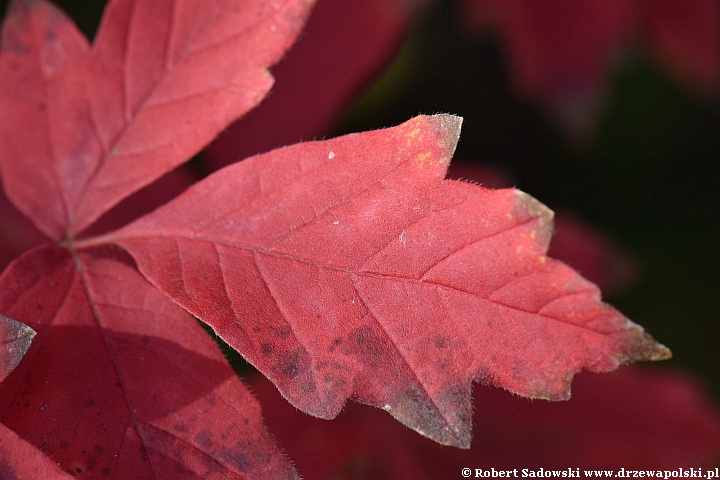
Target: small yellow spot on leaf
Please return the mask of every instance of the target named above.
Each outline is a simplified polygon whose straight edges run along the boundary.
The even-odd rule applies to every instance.
[[[423,168],[431,157],[431,154],[428,152],[424,152],[426,153],[421,153],[417,155],[417,164],[418,168]]]

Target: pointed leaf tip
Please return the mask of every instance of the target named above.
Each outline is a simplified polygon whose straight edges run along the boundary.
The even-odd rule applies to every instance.
[[[459,139],[463,121],[463,117],[450,114],[436,114],[431,117],[437,126],[438,130],[443,131],[445,134],[447,144],[451,146],[454,153],[455,147]]]
[[[33,329],[26,325],[0,314],[0,382],[9,375],[17,366],[29,348],[36,333]]]
[[[640,326],[632,323],[628,332],[628,336],[630,340],[628,351],[626,354],[626,359],[621,363],[631,363],[639,361],[657,361],[668,360],[672,358],[672,351],[664,345],[658,342]]]

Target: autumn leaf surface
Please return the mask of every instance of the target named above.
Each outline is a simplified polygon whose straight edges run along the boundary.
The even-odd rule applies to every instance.
[[[303,411],[324,418],[334,418],[348,398],[386,409],[398,420],[440,443],[469,447],[472,416],[470,392],[472,380],[491,383],[530,398],[568,399],[572,375],[584,368],[596,371],[612,370],[621,363],[666,358],[670,352],[600,299],[599,290],[568,267],[545,256],[552,230],[552,212],[527,194],[511,189],[491,191],[465,182],[443,180],[460,131],[460,119],[449,115],[415,118],[397,127],[283,148],[228,167],[190,188],[181,197],[104,239],[122,246],[133,255],[141,272],[162,291],[204,321],[276,384],[286,398]]]
[[[268,436],[262,424],[259,406],[231,369],[216,345],[191,316],[149,285],[136,270],[111,254],[76,253],[60,247],[42,247],[23,255],[0,276],[0,311],[28,320],[38,335],[24,361],[0,386],[0,419],[2,423],[48,454],[74,475],[86,477],[136,474],[142,478],[296,478],[293,469]]]
[[[40,478],[47,480],[67,480],[75,478],[64,471],[41,451],[20,437],[14,432],[0,423],[0,478],[19,480],[33,480]]]
[[[258,104],[273,84],[266,67],[276,62],[297,36],[309,7],[309,0],[268,2],[261,0],[217,0],[197,2],[115,0],[109,3],[92,47],[64,14],[48,3],[22,0],[13,2],[3,29],[0,67],[0,170],[6,195],[52,239],[73,238],[119,201],[187,160],[233,120]]]
[[[3,331],[3,376],[7,375],[39,332],[24,361],[0,385],[0,420],[9,430],[0,432],[3,449],[0,467],[22,479],[31,472],[50,479],[56,460],[64,471],[81,478],[136,475],[145,478],[297,478],[293,468],[264,430],[258,405],[233,372],[215,344],[192,317],[149,284],[116,247],[80,250],[72,239],[116,203],[186,160],[230,122],[256,104],[273,84],[265,68],[276,61],[297,35],[312,2],[292,1],[143,2],[111,0],[92,47],[63,14],[47,2],[15,0],[3,27],[0,63],[0,172],[7,197],[49,237],[65,242],[32,250],[10,265],[0,277],[0,308]],[[26,328],[9,317],[24,321]]]
[[[552,212],[528,195],[512,189],[495,191],[443,178],[460,133],[460,119],[449,115],[418,117],[397,127],[284,148],[237,163],[194,185],[169,203],[119,230],[96,237],[78,235],[127,196],[174,168],[259,101],[273,83],[266,70],[294,39],[310,6],[307,1],[111,1],[92,47],[61,12],[43,1],[15,0],[3,28],[0,62],[0,171],[6,196],[56,243],[35,248],[14,261],[0,276],[0,312],[38,332],[24,358],[0,385],[0,421],[19,436],[0,430],[1,440],[11,446],[10,468],[39,451],[76,477],[129,476],[156,478],[294,478],[298,476],[263,428],[259,407],[191,313],[207,324],[273,381],[287,399],[304,411],[323,418],[334,418],[349,398],[383,408],[408,426],[441,443],[466,447],[471,443],[471,381],[491,383],[531,398],[567,399],[572,375],[583,369],[606,372],[627,361],[665,359],[670,352],[601,300],[598,289],[563,264],[545,257],[552,228]]]

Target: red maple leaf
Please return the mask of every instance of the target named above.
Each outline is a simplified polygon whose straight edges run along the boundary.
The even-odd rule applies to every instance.
[[[38,334],[20,363],[0,386],[0,421],[16,433],[0,431],[10,454],[0,467],[19,475],[18,469],[50,468],[40,450],[69,473],[82,477],[122,475],[155,478],[291,478],[297,475],[263,428],[259,407],[191,314],[197,316],[271,379],[290,402],[317,417],[334,418],[349,398],[388,410],[398,420],[440,443],[468,447],[471,439],[471,381],[491,383],[531,398],[566,399],[573,375],[582,369],[606,372],[625,362],[668,358],[669,351],[599,298],[599,290],[565,265],[546,257],[553,213],[528,195],[512,189],[494,191],[444,177],[460,131],[460,119],[449,115],[418,117],[394,128],[282,148],[220,170],[155,211],[118,230],[98,236],[87,235],[90,227],[117,203],[185,161],[228,124],[258,103],[273,83],[266,70],[294,40],[309,9],[309,1],[111,1],[92,47],[61,12],[42,1],[14,1],[3,28],[0,81],[0,171],[6,196],[53,241],[17,258],[0,277],[0,312],[31,327]],[[8,358],[17,365],[23,351]]]

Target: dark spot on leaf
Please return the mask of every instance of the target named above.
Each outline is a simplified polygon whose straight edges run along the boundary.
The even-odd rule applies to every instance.
[[[281,327],[271,327],[277,337],[283,339],[287,337],[291,334],[291,330],[289,326],[285,326]]]
[[[335,338],[329,348],[329,351],[332,352],[340,345],[341,345],[343,341],[342,338]]]
[[[67,450],[68,448],[68,444],[65,440],[61,440],[59,443],[59,448],[62,450]]]
[[[439,335],[435,337],[434,342],[436,348],[442,349],[447,348],[449,344],[449,338],[443,335]]]
[[[115,385],[118,388],[122,388],[122,384],[120,382],[116,382]]]
[[[150,341],[150,338],[147,336],[143,336],[141,339],[141,341],[143,345],[147,345]]]
[[[87,462],[87,469],[88,471],[92,471],[97,465],[97,461],[95,458],[91,457]]]
[[[272,344],[268,343],[263,343],[261,346],[261,350],[264,355],[266,356],[270,356],[274,353],[274,348]]]
[[[44,309],[43,308],[42,304],[37,304],[36,308],[40,311]]]
[[[232,465],[239,470],[243,471],[247,469],[247,459],[242,452],[243,446],[241,445],[236,445],[237,452],[230,451],[228,448],[222,448],[216,452],[217,458],[223,463]]]
[[[0,464],[0,478],[10,480],[18,480],[18,477],[14,469],[3,461]]]
[[[291,362],[287,364],[286,364],[284,368],[283,369],[283,373],[288,376],[293,377],[297,376],[299,374],[299,370],[297,365],[295,362]]]
[[[109,468],[106,467],[101,470],[101,471],[104,476],[110,476],[112,472],[113,471]]]
[[[202,449],[206,450],[210,450],[213,444],[212,440],[212,436],[211,432],[207,430],[204,430],[196,434],[194,438],[197,443]]]
[[[96,444],[94,448],[94,450],[96,454],[100,455],[104,453],[104,448],[102,445],[98,444]]]
[[[82,469],[79,467],[78,467],[74,470],[78,473],[82,473]]]
[[[95,401],[93,398],[90,398],[87,403],[87,406],[90,407],[94,406],[96,402]]]
[[[448,370],[452,370],[453,366],[452,362],[447,359],[438,359],[435,363],[435,369],[441,374],[445,374]]]
[[[184,433],[188,431],[188,426],[183,423],[178,423],[174,425],[173,428],[178,432]]]
[[[252,329],[253,332],[255,333],[259,333],[261,330],[261,328],[257,326],[253,326]]]
[[[363,326],[351,331],[348,337],[351,342],[357,345],[357,349],[360,354],[368,356],[378,356],[382,354],[384,350],[384,344],[370,326]]]

